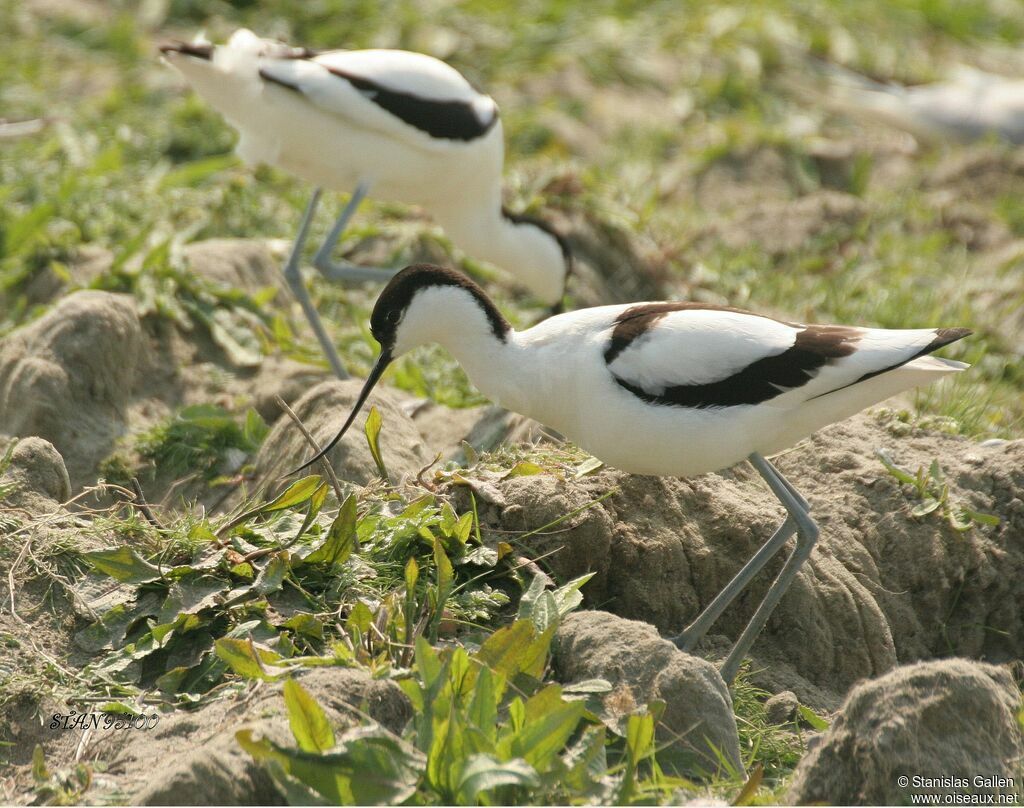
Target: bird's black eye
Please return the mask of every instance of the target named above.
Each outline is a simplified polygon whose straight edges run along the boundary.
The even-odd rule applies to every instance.
[[[394,309],[387,312],[385,316],[386,321],[390,324],[395,325],[400,321],[401,317],[401,311]]]

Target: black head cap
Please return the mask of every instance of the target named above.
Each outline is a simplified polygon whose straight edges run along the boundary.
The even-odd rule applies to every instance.
[[[287,474],[292,474],[321,459],[344,436],[373,389],[394,357],[394,350],[398,329],[414,296],[422,290],[435,287],[452,287],[466,290],[474,297],[485,313],[495,336],[503,342],[512,328],[479,286],[460,273],[436,265],[420,264],[406,267],[393,277],[379,296],[370,318],[371,333],[381,346],[381,351],[348,417],[331,441],[312,458]]]
[[[511,327],[504,317],[482,289],[465,275],[444,267],[427,264],[417,264],[406,267],[393,277],[378,298],[370,318],[370,331],[382,347],[382,351],[388,351],[394,346],[397,329],[415,295],[428,288],[445,286],[464,289],[475,298],[485,313],[495,336],[504,341]]]

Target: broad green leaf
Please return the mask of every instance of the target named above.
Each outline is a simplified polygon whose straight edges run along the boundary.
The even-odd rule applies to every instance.
[[[938,499],[929,498],[920,503],[913,508],[910,514],[915,517],[921,517],[931,513],[938,509],[941,503]]]
[[[654,717],[649,713],[631,715],[628,720],[626,737],[627,753],[631,761],[634,765],[654,753],[654,744],[655,726]]]
[[[361,600],[357,600],[351,610],[345,624],[346,628],[350,634],[357,631],[360,635],[364,635],[368,632],[374,616],[367,604]]]
[[[587,573],[572,580],[566,584],[554,590],[552,594],[556,603],[559,617],[564,617],[576,608],[582,603],[582,595],[579,591],[596,573]]]
[[[544,469],[536,463],[524,460],[517,463],[503,477],[503,479],[522,476],[532,476],[544,473]]]
[[[456,787],[459,805],[474,805],[480,802],[479,795],[503,786],[516,786],[524,788],[537,788],[540,784],[540,779],[533,767],[523,760],[517,759],[501,762],[489,755],[477,754],[466,758],[463,762],[457,778]]]
[[[278,590],[282,587],[284,579],[290,568],[290,555],[286,549],[272,555],[268,563],[259,573],[251,588],[254,593],[265,595]]]
[[[32,762],[32,772],[33,778],[38,785],[46,784],[50,780],[51,774],[46,764],[44,751],[41,745],[36,744],[33,751]]]
[[[479,671],[471,697],[467,713],[468,722],[480,730],[491,744],[495,742],[497,731],[497,714],[506,686],[506,681],[504,676],[492,672],[489,668],[483,667]]]
[[[382,424],[382,417],[376,406],[372,406],[366,420],[364,429],[370,451],[382,479],[390,483],[390,478],[382,456],[379,441]]]
[[[409,520],[420,514],[426,509],[435,504],[436,498],[431,494],[425,494],[412,501],[402,512],[399,516],[401,520]]]
[[[454,579],[454,569],[439,540],[435,540],[433,550],[434,559],[437,572],[438,606],[439,612],[443,607],[451,590]]]
[[[962,508],[966,517],[973,521],[986,526],[998,526],[1001,522],[1000,516],[977,511],[967,508]]]
[[[290,726],[294,737],[300,748],[308,752],[325,752],[333,748],[335,743],[334,734],[323,710],[313,697],[294,679],[289,678],[284,682],[283,693],[288,713]]]
[[[442,673],[443,667],[437,652],[424,637],[420,636],[416,639],[415,652],[416,667],[423,681],[424,688],[431,689]]]
[[[525,702],[525,722],[523,728],[511,740],[511,753],[517,757],[521,757],[540,772],[548,770],[575,731],[585,711],[585,704],[580,700],[567,701],[563,699],[560,686],[552,683],[537,693]]]
[[[284,660],[280,655],[266,648],[257,648],[251,640],[243,639],[222,638],[216,641],[215,649],[217,656],[226,663],[234,672],[247,678],[265,680],[273,680],[288,673],[292,669],[278,666],[274,663]]]
[[[319,619],[308,613],[302,612],[296,614],[281,624],[282,627],[290,629],[300,634],[317,639],[323,639],[323,624]]]
[[[472,533],[474,524],[474,515],[469,511],[460,518],[456,527],[455,535],[462,545],[466,545]]]
[[[170,587],[167,597],[162,606],[158,618],[161,624],[173,623],[180,614],[196,614],[202,610],[217,605],[227,593],[230,585],[226,582],[213,576],[193,574],[176,582]]]
[[[878,449],[874,452],[891,475],[896,478],[899,482],[917,486],[918,482],[916,477],[898,466],[884,449]]]
[[[800,704],[797,708],[800,718],[817,731],[826,731],[830,726],[826,720],[818,715],[807,706]]]
[[[350,495],[342,505],[323,543],[303,559],[303,563],[335,565],[343,563],[354,551],[357,541],[357,504],[355,495]]]
[[[536,633],[532,620],[518,620],[511,625],[501,628],[489,637],[473,657],[485,666],[511,680],[519,673],[524,673],[539,679],[543,672],[554,631],[554,626],[542,633]]]
[[[167,172],[161,179],[158,187],[162,190],[177,187],[194,187],[211,177],[238,163],[238,158],[233,154],[217,155],[189,162]]]
[[[550,591],[544,591],[533,605],[531,617],[536,627],[539,632],[545,632],[549,627],[557,626],[559,616],[557,604],[553,595]]]
[[[116,549],[87,552],[82,554],[82,558],[99,572],[104,573],[124,583],[137,584],[146,583],[160,579],[161,575],[159,569],[143,559],[129,547],[125,546]]]
[[[531,619],[534,604],[544,591],[546,586],[551,580],[545,575],[538,574],[533,577],[528,588],[521,596],[517,617],[520,619]]]
[[[134,609],[129,609],[126,604],[120,604],[105,612],[98,621],[93,623],[75,635],[75,643],[84,650],[91,653],[120,646],[124,639],[129,626],[139,617]]]
[[[590,457],[579,465],[576,469],[574,476],[578,479],[595,472],[604,466],[603,461],[602,461],[595,457]]]
[[[293,483],[272,501],[257,509],[261,512],[272,512],[290,508],[307,501],[314,495],[322,483],[322,477],[314,474],[305,477]]]
[[[235,734],[239,744],[257,760],[278,762],[285,771],[336,804],[379,805],[396,805],[408,800],[415,792],[426,761],[416,749],[377,726],[350,730],[338,740],[337,751],[325,754],[316,754],[297,749],[285,749],[265,739],[255,740],[250,730],[242,730]]]

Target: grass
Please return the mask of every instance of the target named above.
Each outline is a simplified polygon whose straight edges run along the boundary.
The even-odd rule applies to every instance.
[[[478,0],[429,6],[413,0],[324,0],[314,3],[171,0],[165,3],[51,4],[0,0],[0,108],[6,121],[44,119],[36,135],[0,139],[0,337],[40,316],[54,300],[39,289],[90,287],[132,295],[150,331],[169,326],[213,340],[233,368],[246,370],[274,352],[323,368],[324,362],[288,297],[271,290],[222,290],[198,275],[181,258],[185,244],[210,237],[291,238],[310,190],[276,169],[243,167],[232,154],[236,135],[155,59],[155,42],[203,29],[216,40],[240,25],[311,46],[404,47],[443,57],[499,100],[507,133],[507,199],[518,209],[557,208],[585,221],[604,240],[626,232],[628,244],[649,244],[655,271],[677,294],[773,312],[793,319],[893,327],[968,326],[976,334],[943,351],[974,366],[955,380],[923,391],[900,423],[928,423],[974,436],[1024,437],[1024,373],[1020,361],[1021,260],[978,246],[956,220],[961,202],[978,221],[1021,235],[1024,218],[1012,184],[977,191],[970,177],[936,190],[941,171],[967,154],[963,148],[922,147],[913,157],[894,159],[884,135],[822,110],[793,88],[806,78],[807,56],[830,59],[879,79],[916,82],[937,78],[954,60],[993,66],[1024,38],[1024,18],[1013,5],[979,0],[792,0],[753,4],[618,0]],[[161,600],[156,614],[105,617],[87,637],[96,646],[90,668],[73,670],[43,656],[0,684],[0,704],[39,687],[130,704],[145,694],[181,707],[317,657],[367,667],[379,674],[410,666],[409,682],[424,674],[412,651],[416,637],[471,653],[515,620],[527,581],[508,550],[482,542],[473,513],[458,513],[432,492],[407,500],[388,487],[370,487],[347,507],[326,501],[318,483],[287,508],[254,499],[232,528],[190,507],[155,527],[129,504],[92,512],[74,541],[36,545],[19,572],[50,586],[44,599],[81,579],[84,558],[145,581],[119,584]],[[214,483],[226,460],[254,451],[266,428],[237,400],[215,408],[187,408],[131,437],[103,468],[109,481],[125,483],[151,465],[170,474],[196,472]],[[539,789],[509,754],[490,750],[498,796],[666,801],[690,790],[659,774],[639,716],[632,737],[608,741],[604,786],[580,779],[578,794]],[[413,211],[376,199],[363,208],[343,247],[383,235],[396,264],[425,249],[484,279],[513,324],[535,322],[540,307],[489,270],[454,252],[444,235]],[[803,749],[800,726],[775,727],[766,720],[764,696],[741,675],[733,691],[746,768],[762,778],[743,800],[778,800]],[[810,228],[792,249],[770,252],[735,223],[761,199],[781,229],[793,214],[786,203],[824,191],[849,194],[860,213]],[[313,298],[352,371],[366,372],[377,351],[365,324],[375,290],[342,288],[312,280]],[[393,364],[388,382],[455,408],[484,401],[445,351],[427,347]],[[929,470],[889,469],[907,487],[908,509],[962,528],[986,519],[949,500],[938,463]],[[480,459],[482,469],[530,473],[536,465],[571,476],[587,458],[568,447],[529,456],[503,448]],[[87,774],[35,766],[41,799],[79,799]],[[745,781],[734,773],[701,786],[717,797],[736,799]],[[81,274],[82,248],[107,250],[112,260],[95,276]],[[1,512],[0,529],[23,537],[32,520],[23,512]],[[458,783],[437,780],[421,799],[461,799]],[[572,754],[591,753],[570,743],[544,762],[549,774]],[[998,167],[1011,156],[996,144],[971,151]],[[288,626],[270,606],[286,600],[303,616]],[[821,141],[850,145],[848,157],[822,157]],[[314,223],[310,250],[330,226],[326,213]],[[177,628],[173,649],[153,642],[169,625]],[[228,590],[244,594],[228,605],[203,600]],[[98,548],[131,548],[129,555],[96,556]],[[302,565],[319,547],[326,558]]]

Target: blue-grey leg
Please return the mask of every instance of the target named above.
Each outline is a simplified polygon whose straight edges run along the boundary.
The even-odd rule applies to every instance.
[[[681,650],[689,652],[693,650],[710,628],[725,610],[784,545],[797,529],[796,521],[790,515],[784,522],[756,553],[705,608],[673,641]],[[811,509],[809,504],[769,462],[765,461],[768,470],[789,492],[805,513]],[[759,472],[765,473],[762,469],[758,468]]]
[[[796,545],[753,616],[732,649],[720,671],[723,679],[730,684],[735,676],[743,659],[764,627],[770,615],[790,586],[799,570],[809,557],[820,533],[806,508],[806,501],[798,494],[773,465],[758,453],[753,453],[748,458],[789,513],[787,521],[792,520],[796,526]]]
[[[373,267],[364,267],[348,263],[337,263],[332,261],[330,256],[350,220],[365,197],[369,189],[368,183],[359,183],[347,204],[336,221],[327,237],[315,255],[313,264],[323,277],[333,282],[376,282],[385,283],[396,274],[397,269],[385,269]]]
[[[334,345],[327,333],[311,300],[303,282],[300,271],[302,248],[308,236],[309,228],[321,196],[321,189],[316,188],[305,210],[290,254],[284,269],[284,275],[288,285],[298,300],[309,323],[336,376],[341,379],[350,378],[338,355]]]

